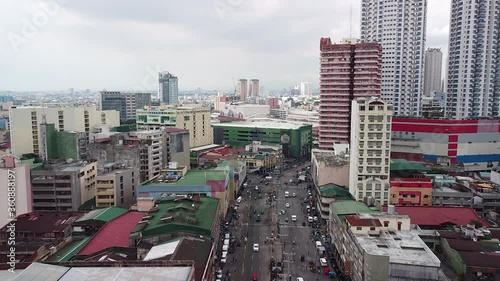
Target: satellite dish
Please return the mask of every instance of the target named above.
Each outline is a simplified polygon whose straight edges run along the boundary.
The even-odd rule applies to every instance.
[[[290,142],[290,138],[287,134],[283,134],[281,137],[281,142],[284,144],[288,144]]]

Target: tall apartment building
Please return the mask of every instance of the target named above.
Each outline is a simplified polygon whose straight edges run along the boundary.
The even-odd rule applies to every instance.
[[[163,130],[151,130],[149,131],[143,131],[129,132],[126,141],[131,144],[147,144],[147,146],[141,146],[139,157],[139,169],[141,172],[141,176],[149,179],[160,174],[160,170],[168,164],[165,161],[166,154],[164,152],[166,139],[165,138],[166,136]]]
[[[500,23],[500,3],[495,0],[480,0],[466,1],[452,0],[449,39],[449,51],[447,71],[447,84],[448,98],[447,111],[453,119],[461,119],[475,117],[498,117],[500,113],[500,80],[497,75],[500,71],[500,42],[498,38],[498,27]]]
[[[178,79],[179,78],[168,72],[159,72],[159,99],[162,104],[178,104]]]
[[[130,207],[135,201],[135,197],[136,187],[139,183],[139,172],[137,168],[133,167],[126,167],[125,164],[113,163],[104,164],[104,169],[96,176],[96,207],[109,207],[113,206],[126,207]]]
[[[442,71],[442,59],[443,55],[440,48],[430,48],[425,52],[424,85],[424,90],[423,97],[428,97],[432,96],[432,92],[442,92],[442,79],[441,75]]]
[[[346,40],[339,44],[332,43],[329,38],[321,38],[320,45],[321,54],[320,63],[320,102],[319,119],[320,123],[319,140],[319,147],[322,149],[334,149],[334,144],[350,144],[351,102],[356,98],[363,97],[380,96],[381,82],[381,58],[382,51],[378,43],[358,43]]]
[[[300,87],[300,92],[301,96],[308,97],[310,97],[312,95],[311,84],[308,82],[301,82]]]
[[[356,200],[363,200],[366,198],[371,197],[383,205],[387,205],[389,198],[390,186],[389,182],[390,164],[391,134],[392,110],[392,105],[385,103],[378,98],[360,98],[352,102],[351,136],[350,153],[349,190]]]
[[[80,206],[88,200],[92,199],[95,195],[96,180],[97,172],[97,162],[92,162],[88,163],[84,162],[68,163],[64,162],[45,166],[43,170],[35,170],[31,171],[31,179],[33,195],[33,211],[37,212],[40,211],[77,211]]]
[[[246,79],[240,79],[238,83],[237,94],[239,95],[240,99],[240,101],[246,101],[249,96],[248,93],[248,80]]]
[[[249,89],[249,96],[252,97],[258,97],[260,94],[260,83],[258,79],[252,79],[250,80]]]
[[[135,120],[136,116],[136,109],[142,109],[146,106],[151,106],[151,93],[126,93],[118,92],[100,91],[100,110],[115,110],[120,112],[120,120]]]
[[[0,209],[0,223],[2,226],[7,224],[7,220],[22,214],[32,212],[32,196],[30,174],[30,166],[19,163],[18,158],[12,155],[2,155],[0,159],[0,183],[2,183],[2,187],[0,189],[0,200],[2,200],[4,207]],[[15,213],[10,213],[8,208],[13,207],[11,204],[15,204]]]
[[[119,112],[114,110],[106,111],[100,111],[93,107],[63,107],[59,108],[37,107],[11,107],[9,115],[11,130],[10,136],[11,138],[11,153],[18,156],[30,153],[41,154],[42,142],[43,138],[41,134],[41,124],[55,124],[57,131],[72,131],[89,133],[93,128],[104,125],[110,127],[115,127],[120,125],[120,121]]]
[[[423,74],[426,33],[427,0],[407,0],[403,1],[389,0],[362,0],[361,31],[361,41],[366,42],[379,42],[382,47],[382,82],[381,97],[386,102],[394,102],[394,115],[407,116],[420,116],[420,101],[423,90]]]
[[[213,140],[213,131],[211,125],[211,112],[210,108],[199,106],[201,105],[185,105],[181,106],[169,107],[149,108],[137,111],[137,124],[138,130],[158,130],[164,127],[168,128],[169,127],[189,130],[191,148],[212,144]]]

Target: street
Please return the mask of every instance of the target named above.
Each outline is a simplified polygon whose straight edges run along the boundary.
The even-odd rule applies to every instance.
[[[308,162],[284,171],[281,177],[271,174],[272,180],[262,175],[256,174],[248,174],[247,179],[248,185],[241,194],[242,199],[237,211],[239,218],[230,230],[238,239],[240,246],[235,248],[234,254],[228,255],[227,262],[223,268],[224,275],[230,274],[230,280],[253,280],[254,273],[258,280],[271,280],[271,260],[275,261],[274,268],[281,280],[295,280],[300,277],[307,281],[312,280],[332,280],[321,271],[314,273],[308,267],[309,262],[315,262],[315,265],[319,265],[319,256],[312,233],[313,229],[308,221],[305,199],[308,198],[307,189],[308,182],[297,183],[297,171],[300,171],[310,163]],[[253,248],[254,243],[259,245],[259,251],[255,252]],[[289,197],[285,197],[285,192],[289,192]],[[296,216],[296,221],[292,221],[292,216]],[[304,256],[304,261],[301,261],[301,256]],[[275,193],[277,198],[272,199]],[[289,183],[291,178],[294,183]],[[222,280],[227,280],[225,275]],[[259,215],[260,221],[256,220]]]

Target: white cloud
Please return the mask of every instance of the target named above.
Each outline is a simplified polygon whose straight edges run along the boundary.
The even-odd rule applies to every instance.
[[[212,1],[185,0],[176,2],[149,0],[133,1],[117,0],[101,1],[97,0],[69,1],[28,44],[23,45],[19,53],[14,53],[7,38],[8,32],[18,31],[22,28],[23,18],[31,18],[40,8],[38,2],[29,0],[6,0],[0,2],[0,65],[0,84],[5,89],[63,89],[67,88],[124,89],[138,87],[147,73],[146,68],[159,66],[178,75],[181,89],[206,88],[233,89],[232,78],[259,78],[262,83],[284,88],[302,81],[318,82],[319,37],[330,36],[334,42],[348,36],[351,28],[353,36],[359,36],[360,1],[302,0],[218,0]],[[450,0],[429,0],[427,47],[447,48]],[[222,19],[218,17],[213,4],[217,1],[231,5]],[[352,19],[349,13],[352,4]]]

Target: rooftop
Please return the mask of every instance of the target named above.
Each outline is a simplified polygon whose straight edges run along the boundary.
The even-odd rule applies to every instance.
[[[60,161],[60,162],[49,164],[43,167],[43,169],[33,171],[34,176],[41,175],[43,175],[47,173],[47,171],[51,171],[52,174],[54,172],[52,171],[61,172],[68,172],[73,173],[78,172],[82,169],[83,169],[87,166],[93,164],[93,162],[87,163],[89,162],[83,161],[74,161],[70,163],[68,163],[65,161]]]
[[[44,261],[51,262],[56,262],[69,261],[90,241],[91,237],[87,237],[81,240],[77,240],[73,241],[65,246],[47,259]]]
[[[373,209],[367,206],[365,203],[356,201],[342,201],[338,202],[335,202],[331,204],[330,205],[331,211],[333,211],[342,221],[346,216],[350,215],[354,215],[360,213],[373,213],[378,212],[378,210]]]
[[[76,212],[55,212],[39,213],[33,212],[31,213],[24,214],[17,216],[16,227],[16,232],[20,233],[21,232],[44,233],[62,232],[69,226],[78,219],[81,214]],[[1,229],[2,233],[7,231],[7,226],[5,226]]]
[[[237,122],[223,123],[213,124],[213,127],[229,127],[252,128],[260,128],[273,129],[294,130],[299,129],[305,126],[310,126],[312,125],[299,122],[286,121],[278,120],[254,120],[256,121],[244,122]]]
[[[359,226],[363,227],[370,226],[377,227],[381,227],[382,225],[378,219],[370,218],[363,218],[356,215],[350,215],[345,217],[346,221],[352,226]]]
[[[191,148],[190,151],[197,152],[211,149],[219,147],[221,147],[221,145],[215,144],[211,144],[209,145],[201,146],[199,147]]]
[[[208,186],[207,181],[225,181],[227,176],[225,170],[189,170],[186,174],[179,179],[175,180],[176,179],[169,180],[165,175],[161,174],[158,176],[141,184],[142,186],[155,187],[166,187],[170,186],[174,187],[183,186]]]
[[[152,247],[149,251],[146,256],[143,260],[148,261],[163,258],[165,257],[173,254],[182,240],[178,239],[173,241],[172,241],[155,246]]]
[[[435,267],[440,267],[440,261],[421,239],[416,231],[380,231],[380,236],[375,236],[356,234],[355,237],[360,245],[368,254],[372,255],[389,256],[390,263]]]
[[[131,232],[144,215],[136,212],[127,212],[105,224],[93,237],[91,241],[85,245],[85,246],[77,255],[81,256],[84,255],[89,255],[113,246],[125,247],[129,247],[129,236]]]
[[[314,156],[318,161],[322,162],[326,162],[327,167],[328,166],[349,166],[349,158],[348,160],[345,156],[343,157],[336,155],[333,151],[319,150],[313,149],[312,152]]]
[[[76,223],[80,223],[88,221],[95,221],[108,222],[121,215],[127,212],[127,209],[120,208],[116,207],[108,207],[110,208],[99,209],[91,211],[82,216],[77,220],[76,219]]]
[[[448,224],[459,225],[465,225],[469,224],[471,220],[476,220],[483,224],[483,226],[489,227],[489,224],[478,216],[472,208],[439,206],[396,206],[395,211],[401,215],[408,215],[411,219],[411,223],[421,226],[444,226]]]
[[[190,198],[184,197],[168,198],[157,201],[155,208],[148,213],[143,219],[148,223],[141,223],[136,226],[134,231],[142,231],[142,237],[149,237],[166,234],[171,234],[180,232],[191,233],[210,237],[214,220],[217,215],[218,205],[218,199],[206,197],[194,197]]]
[[[410,170],[411,171],[430,171],[431,169],[427,167],[420,164],[408,161],[404,159],[391,159],[390,162],[390,170],[393,171],[406,171]]]
[[[327,185],[320,186],[319,189],[322,197],[331,198],[335,198],[338,200],[354,200],[348,189],[334,184],[325,184]]]
[[[189,277],[192,269],[190,266],[164,266],[152,265],[148,267],[144,265],[136,267],[111,267],[108,265],[101,267],[93,266],[95,267],[87,266],[69,267],[57,265],[38,263],[33,263],[17,276],[14,281],[30,281],[34,280],[41,281],[79,281],[102,280],[111,280],[132,281],[136,280],[163,281],[189,281]]]
[[[212,246],[212,242],[208,239],[202,239],[190,237],[182,239],[180,244],[178,248],[175,252],[171,260],[193,260],[195,268],[195,280],[200,281],[202,280],[206,265],[210,256]]]
[[[172,127],[167,127],[166,130],[167,133],[181,133],[179,132],[185,133],[189,133],[189,130],[185,129],[183,129]]]

